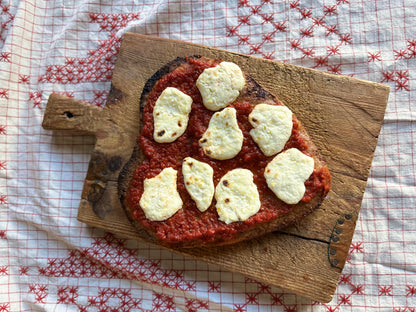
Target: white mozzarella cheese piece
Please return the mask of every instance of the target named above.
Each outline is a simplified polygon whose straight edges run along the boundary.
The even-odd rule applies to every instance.
[[[217,185],[215,193],[216,207],[219,217],[219,219],[227,224],[238,221],[244,221],[259,211],[261,204],[257,187],[253,181],[253,175],[250,170],[238,168],[230,171],[223,176]]]
[[[153,221],[161,221],[166,220],[175,214],[175,213],[182,208],[183,204],[182,200],[177,190],[177,171],[174,169],[169,167],[162,170],[160,174],[152,178],[144,180],[144,190],[139,203],[145,214],[146,218]]]
[[[250,132],[251,136],[266,156],[272,156],[282,151],[291,134],[293,125],[292,118],[292,112],[287,107],[274,105],[262,104],[257,104],[250,114],[248,119],[253,128]]]
[[[174,87],[167,87],[161,94],[157,100],[153,109],[154,125],[154,140],[159,143],[169,143],[174,141],[185,132],[188,123],[192,102],[192,98]]]
[[[210,120],[209,125],[202,137],[199,141],[199,145],[203,148],[204,153],[209,157],[220,160],[230,159],[236,156],[241,151],[243,140],[243,134],[238,125],[236,114],[236,110],[233,108],[226,108],[221,111],[214,113]]]
[[[214,193],[213,172],[213,168],[208,164],[197,160],[191,157],[187,157],[183,160],[182,167],[182,174],[183,172],[185,186],[192,199],[194,200],[198,209],[202,212],[208,209],[211,204]]]
[[[200,92],[202,97],[204,106],[208,109],[214,111],[220,110],[232,102],[238,97],[240,92],[245,87],[245,78],[239,66],[231,62],[221,62],[220,64],[214,67],[205,69],[196,81],[196,85]]]
[[[312,173],[314,169],[314,159],[304,154],[294,147],[279,154],[266,166],[264,175],[266,179],[268,186],[275,194],[281,200],[288,204],[296,204],[301,200],[305,192],[305,187],[304,183]]]

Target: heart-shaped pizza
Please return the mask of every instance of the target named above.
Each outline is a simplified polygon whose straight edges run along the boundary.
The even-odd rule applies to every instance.
[[[300,220],[319,206],[330,189],[330,174],[316,147],[299,121],[289,108],[247,74],[235,63],[198,56],[174,59],[154,74],[145,85],[140,101],[142,113],[140,119],[141,130],[132,156],[121,172],[119,179],[119,194],[122,205],[128,216],[137,229],[151,241],[170,247],[189,247],[212,246],[234,243],[284,228]]]

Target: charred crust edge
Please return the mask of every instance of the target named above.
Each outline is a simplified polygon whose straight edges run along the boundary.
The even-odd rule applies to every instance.
[[[187,62],[188,59],[198,59],[202,57],[203,56],[197,55],[192,55],[194,56],[182,57],[178,57],[165,65],[162,67],[157,71],[148,79],[143,88],[143,90],[140,99],[140,110],[142,114],[142,112],[147,99],[147,96],[153,88],[157,81],[181,65]]]

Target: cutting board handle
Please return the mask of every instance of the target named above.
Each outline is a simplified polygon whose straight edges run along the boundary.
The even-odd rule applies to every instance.
[[[104,121],[102,117],[103,108],[76,99],[58,94],[52,93],[49,97],[44,116],[42,127],[47,130],[67,130],[77,134],[91,135],[95,136],[103,125]]]

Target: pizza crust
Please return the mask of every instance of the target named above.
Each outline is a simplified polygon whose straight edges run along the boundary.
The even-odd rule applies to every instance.
[[[281,230],[300,221],[320,206],[328,190],[323,190],[318,193],[309,202],[300,202],[294,206],[292,210],[288,213],[279,215],[279,217],[266,223],[260,223],[245,231],[237,233],[232,239],[225,240],[221,237],[217,237],[207,242],[196,240],[192,241],[186,240],[174,243],[170,243],[159,239],[156,234],[143,227],[141,223],[135,218],[133,209],[129,206],[128,199],[128,191],[137,166],[145,159],[145,156],[138,143],[137,143],[130,159],[123,168],[120,173],[118,181],[118,193],[121,204],[128,218],[137,230],[140,236],[144,239],[150,242],[160,244],[172,248],[184,248],[216,246],[236,243],[241,241],[258,237],[271,232]],[[283,105],[283,103],[271,93],[259,84],[256,80],[246,73],[244,73],[246,84],[236,101],[249,101],[252,105],[263,104]],[[184,63],[187,62],[187,58],[179,57],[161,68],[148,80],[143,89],[140,101],[140,107],[142,112],[148,96],[153,87],[158,80]],[[323,168],[327,169],[327,165],[321,157],[318,150],[299,120],[294,117],[298,125],[299,134],[308,146],[308,153],[314,160],[316,170]],[[189,58],[199,58],[202,56],[192,56]],[[142,128],[142,116],[140,116],[140,124]],[[330,182],[330,177],[328,171],[328,185]],[[276,205],[279,204],[277,199]]]

